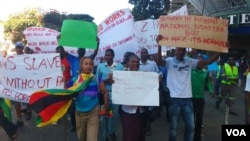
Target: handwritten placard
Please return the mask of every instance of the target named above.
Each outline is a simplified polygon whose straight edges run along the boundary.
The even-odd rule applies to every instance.
[[[146,106],[159,106],[159,89],[158,91],[159,85],[159,77],[157,73],[153,72],[149,72],[129,71],[114,71],[113,73],[114,83],[112,86],[112,102],[115,104],[129,105]]]
[[[61,63],[59,53],[53,53],[49,54],[34,54],[12,55],[4,57],[0,57],[0,97],[6,98],[11,100],[16,101],[27,103],[29,102],[30,95],[34,92],[38,90],[43,89],[57,88],[62,89],[64,85],[64,79],[62,74]]]
[[[136,30],[135,28],[133,16],[130,9],[126,8],[125,9],[121,9],[114,12],[105,19],[98,27],[98,36],[101,42],[100,41],[99,49],[98,53],[95,59],[95,63],[97,62],[99,63],[101,59],[105,54],[105,51],[110,48],[114,50],[115,54],[114,61],[119,62],[123,61],[123,56],[126,51],[136,52],[137,48],[138,50],[138,45],[136,35]]]
[[[228,38],[228,21],[224,19],[220,19],[212,17],[200,16],[196,16],[192,15],[188,16],[176,16],[170,15],[172,16],[160,16],[160,34],[163,35],[163,39],[159,42],[160,45],[169,46],[183,47],[200,49],[205,50],[219,52],[227,53],[228,52],[228,48],[226,46],[226,42]]]

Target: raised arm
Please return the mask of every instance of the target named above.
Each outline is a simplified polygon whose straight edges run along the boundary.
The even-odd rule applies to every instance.
[[[218,59],[221,54],[222,53],[216,53],[207,60],[202,60],[198,62],[197,66],[200,65],[208,65],[212,63],[213,62]],[[230,48],[230,44],[228,40],[226,43],[226,45],[229,49]]]
[[[158,47],[157,58],[156,57],[156,62],[158,66],[162,65],[162,54],[161,51],[162,53],[161,49],[161,45],[159,45],[159,41],[162,39],[162,35],[158,35],[156,39]]]
[[[92,55],[91,54],[93,61],[94,59],[98,53],[100,40],[98,39],[100,38],[96,37],[97,44],[97,48],[95,49],[93,54]]]
[[[211,64],[213,62],[218,59],[221,53],[216,53],[208,59],[206,60],[200,60],[197,65],[198,66],[202,66]]]

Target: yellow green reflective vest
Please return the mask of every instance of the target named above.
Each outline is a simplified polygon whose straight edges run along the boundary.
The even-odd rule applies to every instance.
[[[238,68],[235,66],[234,65],[232,70],[232,67],[227,63],[225,63],[224,66],[225,71],[223,75],[222,73],[222,76],[226,76],[225,75],[230,78],[237,78],[238,76]],[[231,85],[229,84],[235,84],[235,81],[229,80],[224,80],[223,78],[222,83],[227,84]]]
[[[218,65],[218,69],[216,73],[216,78],[218,79],[220,77],[221,69],[221,65]]]

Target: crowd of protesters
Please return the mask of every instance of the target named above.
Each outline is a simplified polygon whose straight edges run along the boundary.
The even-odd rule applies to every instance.
[[[214,53],[209,58],[203,51],[194,49],[188,53],[186,48],[176,47],[174,50],[174,55],[162,57],[161,46],[159,45],[156,59],[152,59],[146,48],[142,48],[139,56],[132,52],[125,52],[123,62],[114,62],[115,53],[113,49],[107,49],[102,61],[95,67],[93,61],[98,52],[98,47],[91,56],[85,57],[85,49],[78,49],[78,58],[66,53],[62,45],[57,47],[57,52],[61,55],[62,67],[68,67],[63,69],[65,78],[65,89],[66,89],[74,84],[79,83],[88,77],[93,75],[95,78],[86,89],[73,100],[71,107],[68,113],[72,123],[72,127],[71,131],[76,131],[79,141],[97,141],[99,133],[103,141],[118,141],[115,128],[118,121],[122,123],[123,136],[122,137],[123,141],[145,141],[147,136],[151,136],[151,114],[157,114],[157,116],[162,116],[162,108],[158,109],[153,107],[122,105],[117,105],[112,103],[112,84],[115,83],[112,75],[114,70],[135,71],[155,72],[159,74],[159,82],[163,81],[165,85],[169,88],[171,100],[171,104],[166,107],[166,118],[169,123],[168,138],[169,141],[176,141],[178,132],[179,119],[181,115],[185,126],[184,141],[201,141],[201,133],[205,100],[203,95],[208,91],[212,97],[216,97],[215,108],[220,109],[220,104],[224,99],[229,107],[229,114],[236,116],[238,115],[234,108],[234,103],[233,96],[235,88],[239,86],[243,87],[246,93],[245,98],[245,118],[246,124],[250,124],[250,61],[247,56],[243,56],[238,60],[228,54],[224,61],[221,53]],[[23,126],[22,111],[26,116],[26,120],[30,120],[32,116],[32,111],[29,104],[22,104],[18,102],[11,102],[15,105],[17,117],[17,123],[13,124],[10,120],[4,118],[2,110],[0,110],[1,116],[0,121],[1,125],[11,139],[16,138],[18,127]],[[32,54],[32,50],[24,45],[20,41],[16,45],[16,55],[24,53]],[[96,100],[99,89],[106,95],[105,105],[100,105]],[[99,113],[104,108],[106,113],[108,108],[112,110],[112,117],[104,116],[100,116]],[[218,62],[216,71],[209,71],[207,66],[216,61]],[[163,38],[159,35],[156,39],[157,43]],[[95,92],[94,100],[89,97]],[[25,106],[25,111],[21,110],[21,106]],[[152,109],[157,109],[158,112],[154,113]]]

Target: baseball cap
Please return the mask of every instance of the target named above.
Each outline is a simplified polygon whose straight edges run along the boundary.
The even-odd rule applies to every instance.
[[[16,42],[15,47],[17,48],[18,47],[23,48],[24,46],[25,45],[21,42]]]

